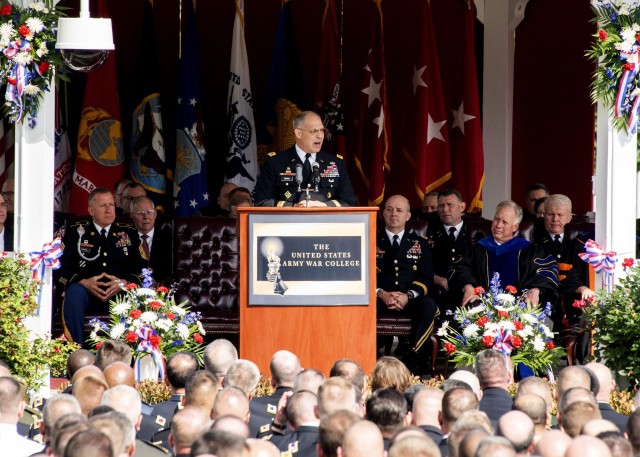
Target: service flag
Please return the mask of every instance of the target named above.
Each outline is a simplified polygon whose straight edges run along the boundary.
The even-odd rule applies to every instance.
[[[0,189],[6,181],[13,180],[15,175],[14,173],[15,145],[14,143],[15,139],[14,135],[15,129],[14,124],[9,122],[6,118],[2,118],[0,125]]]
[[[117,89],[115,51],[111,51],[104,64],[87,76],[82,113],[78,132],[77,149],[69,203],[69,212],[77,214],[87,214],[89,193],[97,186],[112,189],[115,182],[122,177],[124,156],[119,99]],[[106,0],[99,0],[99,17],[108,17]]]
[[[421,201],[427,193],[440,186],[451,178],[451,170],[449,150],[449,137],[447,125],[447,116],[440,77],[440,71],[430,8],[428,0],[420,0],[420,32],[416,49],[412,82],[413,90],[413,98],[407,132],[406,130],[404,153],[415,169],[415,189]]]
[[[337,12],[336,0],[325,0],[325,10],[323,19],[320,58],[318,67],[324,70],[317,72],[316,89],[314,100],[315,109],[321,115],[325,128],[329,130],[330,134],[325,140],[323,148],[331,152],[342,154],[346,152],[345,137],[345,129],[341,91],[342,61],[342,44],[340,24]]]
[[[474,42],[474,0],[468,0],[465,15],[463,62],[461,69],[465,77],[455,78],[461,84],[454,90],[451,109],[452,117],[450,128],[450,146],[452,161],[452,185],[462,193],[467,203],[467,212],[472,213],[482,211],[482,188],[484,181],[484,164],[480,104]]]
[[[179,216],[198,215],[201,209],[209,206],[209,197],[207,184],[206,155],[204,144],[204,129],[201,102],[197,38],[195,26],[195,18],[192,0],[187,0],[187,24],[182,36],[181,55],[179,66],[176,130],[176,161],[173,192],[174,202],[174,213]]]
[[[293,126],[293,118],[303,110],[301,108],[304,104],[304,97],[303,80],[301,75],[291,9],[291,0],[284,0],[279,19],[276,40],[267,89],[264,113],[259,128],[259,152],[262,159],[270,151],[279,151],[287,149],[295,143],[295,136]]]
[[[54,139],[55,143],[54,176],[54,211],[67,212],[69,207],[69,200],[72,178],[72,172],[71,149],[68,134],[68,128],[60,123],[62,116],[58,115],[57,123],[59,124],[56,129]]]
[[[226,162],[226,182],[231,182],[241,187],[245,187],[252,191],[254,187],[259,172],[256,135],[253,108],[253,103],[244,31],[244,0],[235,0],[236,10],[232,42],[228,97],[229,103],[228,109],[229,123],[229,149]]]
[[[385,181],[385,175],[390,169],[389,163],[390,127],[386,90],[386,77],[384,63],[384,53],[381,0],[371,0],[375,3],[376,13],[376,18],[368,54],[367,64],[364,68],[364,74],[360,99],[357,145],[355,162],[367,189],[368,205],[375,206],[381,203],[384,197]]]
[[[146,0],[145,5],[142,30],[142,37],[136,72],[132,79],[138,92],[136,99],[137,104],[132,114],[132,124],[130,148],[131,154],[129,166],[132,180],[144,187],[148,194],[156,204],[161,204],[166,191],[166,176],[169,172],[167,168],[166,153],[163,135],[162,114],[161,110],[162,106],[158,79],[159,69],[155,38],[155,29],[152,3]]]

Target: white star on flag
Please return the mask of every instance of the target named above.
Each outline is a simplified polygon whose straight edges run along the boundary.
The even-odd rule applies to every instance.
[[[190,104],[191,106],[195,106],[197,102],[195,98],[191,98],[190,100]]]
[[[412,83],[413,85],[413,92],[415,96],[415,94],[418,86],[424,87],[428,87],[427,85],[422,78],[422,76],[426,68],[426,66],[424,66],[419,69],[414,65],[414,71]]]
[[[209,199],[209,195],[208,193],[204,193],[203,196],[204,201],[208,201]]]
[[[195,199],[194,199],[190,200],[190,201],[189,205],[194,208],[197,206],[197,203]]]
[[[362,88],[362,92],[368,95],[368,107],[370,107],[374,100],[380,100],[380,89],[382,84],[382,80],[377,84],[371,74],[370,82],[369,86],[363,89]]]
[[[177,101],[178,105],[180,105],[182,101],[182,98],[180,97],[178,97]]]
[[[461,131],[464,136],[465,131],[464,128],[464,123],[475,118],[476,117],[472,115],[468,115],[464,113],[464,101],[462,101],[460,106],[458,110],[452,110],[454,120],[453,121],[451,129],[458,127]]]
[[[427,143],[428,145],[433,138],[438,139],[444,142],[444,139],[440,130],[446,122],[446,120],[439,122],[434,122],[431,116],[432,115],[428,115],[427,138]]]
[[[179,202],[180,201],[176,200],[174,202],[174,208],[178,208],[179,206]]]
[[[373,123],[377,125],[378,125],[378,138],[380,138],[382,131],[384,127],[384,110],[382,105],[380,108],[380,116],[376,118],[373,119]]]

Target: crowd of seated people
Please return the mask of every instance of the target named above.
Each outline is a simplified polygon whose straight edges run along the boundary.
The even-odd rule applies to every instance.
[[[23,427],[24,388],[0,361],[0,439],[2,455],[14,457],[39,456],[76,457],[187,456],[274,457],[282,456],[407,457],[467,457],[533,455],[544,457],[631,457],[640,453],[640,410],[628,416],[615,412],[609,402],[614,383],[611,371],[601,363],[591,362],[583,366],[569,366],[559,371],[555,388],[545,379],[533,376],[522,379],[510,395],[507,389],[513,380],[508,361],[501,352],[490,348],[476,354],[475,372],[458,370],[441,383],[417,383],[405,365],[394,357],[380,357],[369,377],[356,360],[338,359],[328,374],[302,365],[296,354],[282,349],[273,355],[269,367],[270,395],[256,396],[261,374],[252,361],[239,359],[237,350],[228,340],[216,339],[204,349],[204,367],[199,366],[195,354],[179,351],[167,360],[166,374],[172,397],[152,406],[143,402],[134,380],[131,349],[122,342],[106,341],[95,356],[82,348],[68,358],[70,386],[45,400],[41,408],[41,419]],[[635,395],[634,408],[640,403],[640,395]]]

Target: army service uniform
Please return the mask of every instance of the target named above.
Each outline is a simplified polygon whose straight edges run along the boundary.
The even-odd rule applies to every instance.
[[[84,342],[83,331],[84,318],[89,309],[108,311],[108,305],[90,293],[79,281],[105,273],[129,282],[140,284],[142,269],[149,266],[144,257],[137,232],[132,225],[116,222],[111,225],[105,237],[102,236],[91,219],[82,219],[69,226],[66,230],[62,242],[61,268],[56,271],[56,285],[64,290],[63,315],[63,323],[66,337],[81,344]]]
[[[296,164],[304,165],[294,147],[278,153],[270,152],[262,168],[254,193],[254,201],[257,206],[291,206],[306,198],[306,191],[297,192],[298,184],[296,180]],[[329,206],[357,206],[357,200],[351,185],[342,156],[321,151],[315,154],[315,162],[319,164],[320,181],[318,185],[318,192],[315,192],[315,185],[308,176],[304,177],[301,189],[307,188],[307,184],[313,190],[309,192],[311,200],[324,202]]]

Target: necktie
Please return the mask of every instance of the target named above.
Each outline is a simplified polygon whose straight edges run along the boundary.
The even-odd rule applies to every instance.
[[[558,251],[561,246],[560,236],[559,234],[555,234],[554,236],[554,240],[553,245],[554,243],[554,249]]]
[[[100,233],[104,240],[105,239],[107,238],[107,232],[105,228],[102,228],[100,232]]]
[[[142,236],[142,245],[143,251],[147,260],[151,259],[150,258],[150,248],[147,239],[149,238],[148,235],[144,234]]]
[[[305,184],[310,183],[311,179],[311,165],[310,160],[311,154],[307,153],[306,155],[305,153],[305,159],[303,167],[303,184]]]
[[[397,254],[399,247],[399,237],[396,233],[393,237],[392,247],[394,255]]]
[[[450,246],[455,246],[456,239],[455,235],[456,229],[455,227],[450,227],[449,229],[449,233],[448,237]]]

